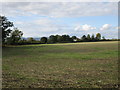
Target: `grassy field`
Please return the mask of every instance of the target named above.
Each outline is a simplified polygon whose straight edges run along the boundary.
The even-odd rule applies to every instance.
[[[82,43],[52,44],[32,45],[14,46],[4,47],[3,50],[3,58],[2,62],[3,70],[3,88],[55,88],[105,88],[117,88],[118,80],[118,42],[116,41],[110,41],[106,42],[88,42]]]

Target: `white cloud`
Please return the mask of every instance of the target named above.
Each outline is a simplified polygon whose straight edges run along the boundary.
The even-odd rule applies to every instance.
[[[99,29],[102,30],[107,30],[111,29],[111,25],[109,24],[105,24]]]
[[[73,30],[78,31],[84,30],[82,31],[94,30],[97,28],[95,27],[90,26],[92,25],[85,24],[83,25],[79,26],[81,25],[74,27],[76,28]]]
[[[67,33],[69,34],[74,33],[75,35],[78,34],[78,36],[81,34],[83,34],[91,32],[97,32],[96,27],[87,24],[81,25],[76,25],[75,29],[73,25],[73,24],[74,23],[78,23],[73,21],[73,23],[71,24],[70,24],[69,20],[64,22],[64,18],[68,17],[81,17],[82,19],[82,16],[100,16],[111,15],[116,15],[117,17],[118,7],[118,3],[101,3],[95,2],[97,3],[90,2],[88,3],[80,2],[74,3],[76,2],[53,2],[55,3],[47,2],[13,2],[15,3],[9,2],[5,3],[2,3],[2,12],[0,9],[0,13],[1,13],[7,17],[11,17],[16,20],[14,23],[18,25],[15,26],[19,26],[18,28],[24,32],[24,36],[26,37],[31,36],[36,37],[49,35],[54,34],[60,34]],[[107,32],[107,29],[111,29],[110,28],[109,24],[106,24],[101,27],[102,32]],[[63,24],[61,21],[60,23],[53,20],[58,19],[63,19]],[[17,17],[21,17],[23,19],[15,19]],[[74,30],[79,31],[81,32],[77,33],[79,32],[76,33]],[[68,26],[64,24],[67,23],[69,22]],[[31,17],[26,18],[24,17],[29,16]],[[86,23],[84,21],[80,23]],[[27,20],[30,19],[32,20]],[[92,18],[94,17],[90,17]],[[89,20],[88,22],[90,22]],[[61,18],[58,18],[59,17]],[[24,19],[26,20],[23,20]],[[115,27],[114,28],[115,30]]]
[[[45,32],[51,32],[58,31],[60,29],[59,25],[55,24],[58,23],[53,20],[51,20],[47,18],[43,18],[38,20],[33,21],[34,24],[35,22],[35,26],[37,26],[40,31]],[[32,23],[31,22],[31,24],[32,24]]]
[[[108,3],[88,2],[90,3],[79,2],[75,3],[77,2],[15,2],[5,3],[6,2],[2,3],[2,14],[6,15],[7,16],[14,16],[18,15],[17,16],[21,15],[25,16],[26,15],[38,15],[42,16],[57,17],[74,17],[89,16],[93,16],[110,15],[117,15],[118,9],[117,11],[118,7],[118,3]]]
[[[82,26],[82,30],[89,31],[87,30],[92,30],[96,29],[96,27],[92,27],[91,25],[88,25],[86,24]]]
[[[31,20],[23,22],[25,21],[18,21],[14,22],[15,26],[19,26],[19,28],[22,32],[23,30],[24,36],[25,37],[31,37],[29,36],[33,37],[31,36],[36,37],[40,37],[41,35],[52,34],[50,33],[55,33],[61,29],[60,25],[56,24],[57,23],[53,20],[51,20],[47,18],[43,18],[39,19],[38,18],[35,20]]]
[[[81,27],[80,25],[78,26],[76,26],[74,30],[77,31],[79,31]]]

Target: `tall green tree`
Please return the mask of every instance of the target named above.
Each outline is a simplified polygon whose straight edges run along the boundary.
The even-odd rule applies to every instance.
[[[47,37],[42,37],[40,41],[40,42],[44,44],[47,43],[47,39],[48,41]]]
[[[77,37],[75,36],[70,37],[73,39],[77,39]]]
[[[2,42],[4,45],[5,41],[10,34],[12,30],[11,31],[11,27],[15,26],[12,24],[14,23],[10,21],[4,16],[0,16],[0,30],[2,30]]]
[[[87,39],[86,35],[84,35],[81,37],[82,41],[87,41]]]
[[[89,33],[87,36],[87,40],[90,41],[91,41],[91,38]]]
[[[11,32],[10,37],[9,37],[7,42],[10,44],[18,44],[21,39],[21,38],[23,34],[24,33],[17,28],[14,28],[14,31]]]
[[[101,34],[99,33],[96,34],[96,39],[99,40],[101,39]]]
[[[95,41],[95,38],[94,34],[92,34],[91,39],[93,41]]]
[[[78,38],[75,36],[73,36],[71,37],[73,41],[77,41]]]
[[[69,35],[62,35],[62,37],[63,41],[61,42],[72,42],[73,41],[72,38],[71,39]]]
[[[64,40],[63,39],[62,36],[58,35],[56,35],[57,39],[57,42],[60,43]]]

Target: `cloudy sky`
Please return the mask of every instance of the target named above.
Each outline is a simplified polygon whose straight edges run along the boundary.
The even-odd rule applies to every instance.
[[[20,29],[24,33],[24,37],[39,37],[53,35],[59,34],[60,35],[64,34],[68,34],[71,36],[75,35],[79,37],[80,37],[83,35],[100,33],[107,38],[118,38],[118,3],[116,2],[8,2],[3,2],[1,3],[2,9],[0,12],[1,14],[6,16],[9,20],[14,22],[14,25]]]

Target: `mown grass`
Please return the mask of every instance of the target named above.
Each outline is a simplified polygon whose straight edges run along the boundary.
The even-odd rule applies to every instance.
[[[117,88],[118,82],[118,43],[117,41],[113,41],[111,42],[101,42],[85,43],[55,44],[51,44],[45,45],[47,44],[39,45],[31,45],[15,46],[11,46],[3,48],[3,84],[2,82],[3,88],[40,88],[38,87],[45,88],[96,88]]]

